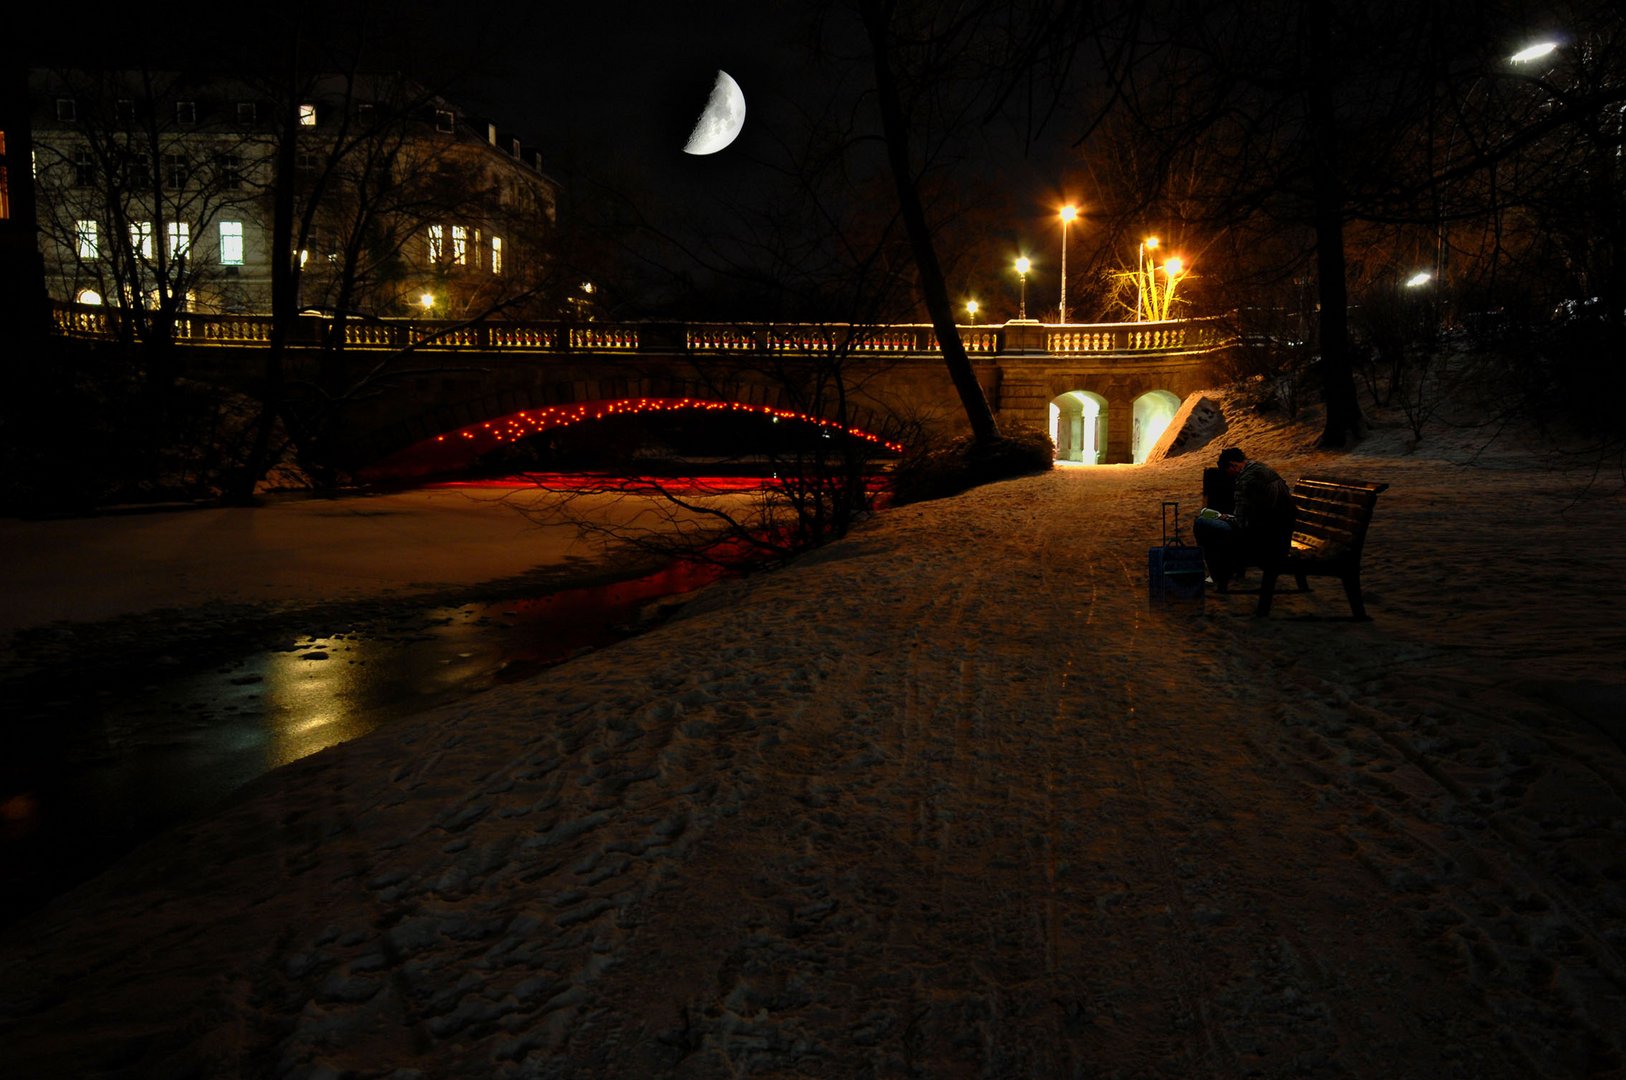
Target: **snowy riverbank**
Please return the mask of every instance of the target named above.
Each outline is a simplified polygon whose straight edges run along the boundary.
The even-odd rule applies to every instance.
[[[1626,1068],[1626,640],[1622,496],[1585,498],[1528,452],[1478,455],[1445,443],[1404,454],[1397,433],[1381,432],[1349,456],[1305,452],[1304,432],[1251,423],[1224,435],[1291,476],[1320,471],[1386,481],[1365,557],[1370,623],[1352,624],[1335,582],[1279,599],[1272,619],[1254,620],[1247,594],[1183,605],[1148,602],[1143,573],[1164,497],[1194,508],[1210,452],[1142,467],[1070,468],[888,513],[784,570],[717,586],[655,631],[302,760],[252,784],[218,814],[172,832],[0,938],[0,1056],[26,1076],[1184,1076],[1518,1077],[1608,1075]]]

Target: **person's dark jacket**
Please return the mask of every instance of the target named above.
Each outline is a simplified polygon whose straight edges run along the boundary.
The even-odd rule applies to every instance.
[[[1260,461],[1247,461],[1235,480],[1233,513],[1250,549],[1258,553],[1286,551],[1294,526],[1296,509],[1288,486],[1273,469]]]

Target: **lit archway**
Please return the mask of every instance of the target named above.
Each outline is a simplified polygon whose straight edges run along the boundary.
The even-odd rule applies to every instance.
[[[1087,391],[1077,390],[1063,393],[1049,402],[1049,432],[1056,447],[1056,460],[1098,465],[1102,460],[1106,439],[1107,410],[1105,398]]]
[[[1153,390],[1142,395],[1133,402],[1133,428],[1131,444],[1132,461],[1137,464],[1143,463],[1173,419],[1182,400],[1171,392],[1163,390]]]

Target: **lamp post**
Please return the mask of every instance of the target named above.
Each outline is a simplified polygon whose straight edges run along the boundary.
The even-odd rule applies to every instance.
[[[1161,304],[1161,309],[1159,313],[1159,321],[1168,319],[1177,282],[1183,267],[1183,261],[1177,257],[1170,257],[1165,261],[1164,268],[1167,281],[1165,294]]]
[[[970,325],[974,326],[977,313],[979,309],[979,303],[974,299],[968,301],[965,306],[970,321]]]
[[[1153,271],[1148,267],[1148,251],[1155,251],[1159,243],[1157,237],[1147,237],[1139,244],[1137,283],[1137,322],[1146,321],[1155,302],[1155,280],[1149,276]]]
[[[1070,204],[1061,208],[1060,213],[1062,225],[1062,240],[1060,274],[1060,282],[1059,323],[1063,324],[1067,323],[1066,298],[1066,265],[1067,237],[1069,224],[1077,217],[1078,211],[1076,206]]]
[[[1453,291],[1453,280],[1458,276],[1453,269],[1448,274],[1449,232],[1444,205],[1444,195],[1437,191],[1435,195],[1436,239],[1433,278],[1438,284],[1436,302],[1448,313]],[[1470,106],[1474,94],[1490,74],[1483,72],[1474,78],[1456,105],[1445,146],[1442,170],[1453,171],[1456,165],[1453,154],[1461,118]],[[1548,39],[1529,43],[1501,60],[1502,71],[1507,65],[1523,68],[1549,56],[1563,46],[1561,41]],[[1492,184],[1496,181],[1497,166],[1492,158],[1490,173]],[[1416,288],[1420,284],[1414,279],[1405,284],[1410,288]]]
[[[1019,274],[1020,284],[1019,319],[1026,320],[1025,300],[1026,278],[1032,262],[1025,256],[1021,256],[1015,262],[1015,270]]]

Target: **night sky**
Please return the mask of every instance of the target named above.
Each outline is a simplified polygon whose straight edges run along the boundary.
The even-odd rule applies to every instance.
[[[365,40],[372,64],[399,65],[446,86],[446,94],[478,124],[489,120],[539,153],[545,170],[566,186],[561,211],[574,223],[643,221],[645,229],[620,229],[615,245],[645,245],[630,256],[657,276],[706,272],[741,256],[737,238],[762,231],[760,214],[796,204],[785,192],[813,129],[846,126],[860,146],[848,196],[871,215],[890,210],[868,66],[868,52],[849,4],[813,5],[777,0],[710,0],[702,4],[615,0],[570,5],[478,0],[449,7],[411,0],[382,9],[341,1],[262,9],[177,0],[153,23],[151,11],[93,0],[73,27],[48,28],[37,38],[37,63],[73,63],[89,59],[126,67],[141,55],[157,66],[262,64],[273,56],[289,19],[319,30],[318,40]],[[1014,317],[1015,285],[1009,262],[1022,251],[1035,257],[1031,288],[1051,289],[1059,238],[1054,209],[1080,190],[1068,170],[1081,160],[1059,128],[1028,144],[997,123],[956,130],[977,148],[955,173],[958,196],[1002,224],[1001,234],[980,241],[975,257],[988,281],[1011,294],[983,298],[988,317],[1007,300]],[[718,154],[697,157],[681,152],[719,69],[741,85],[748,106],[740,138]],[[1085,260],[1089,237],[1075,226],[1072,259]],[[347,46],[336,46],[335,60],[348,59]]]

